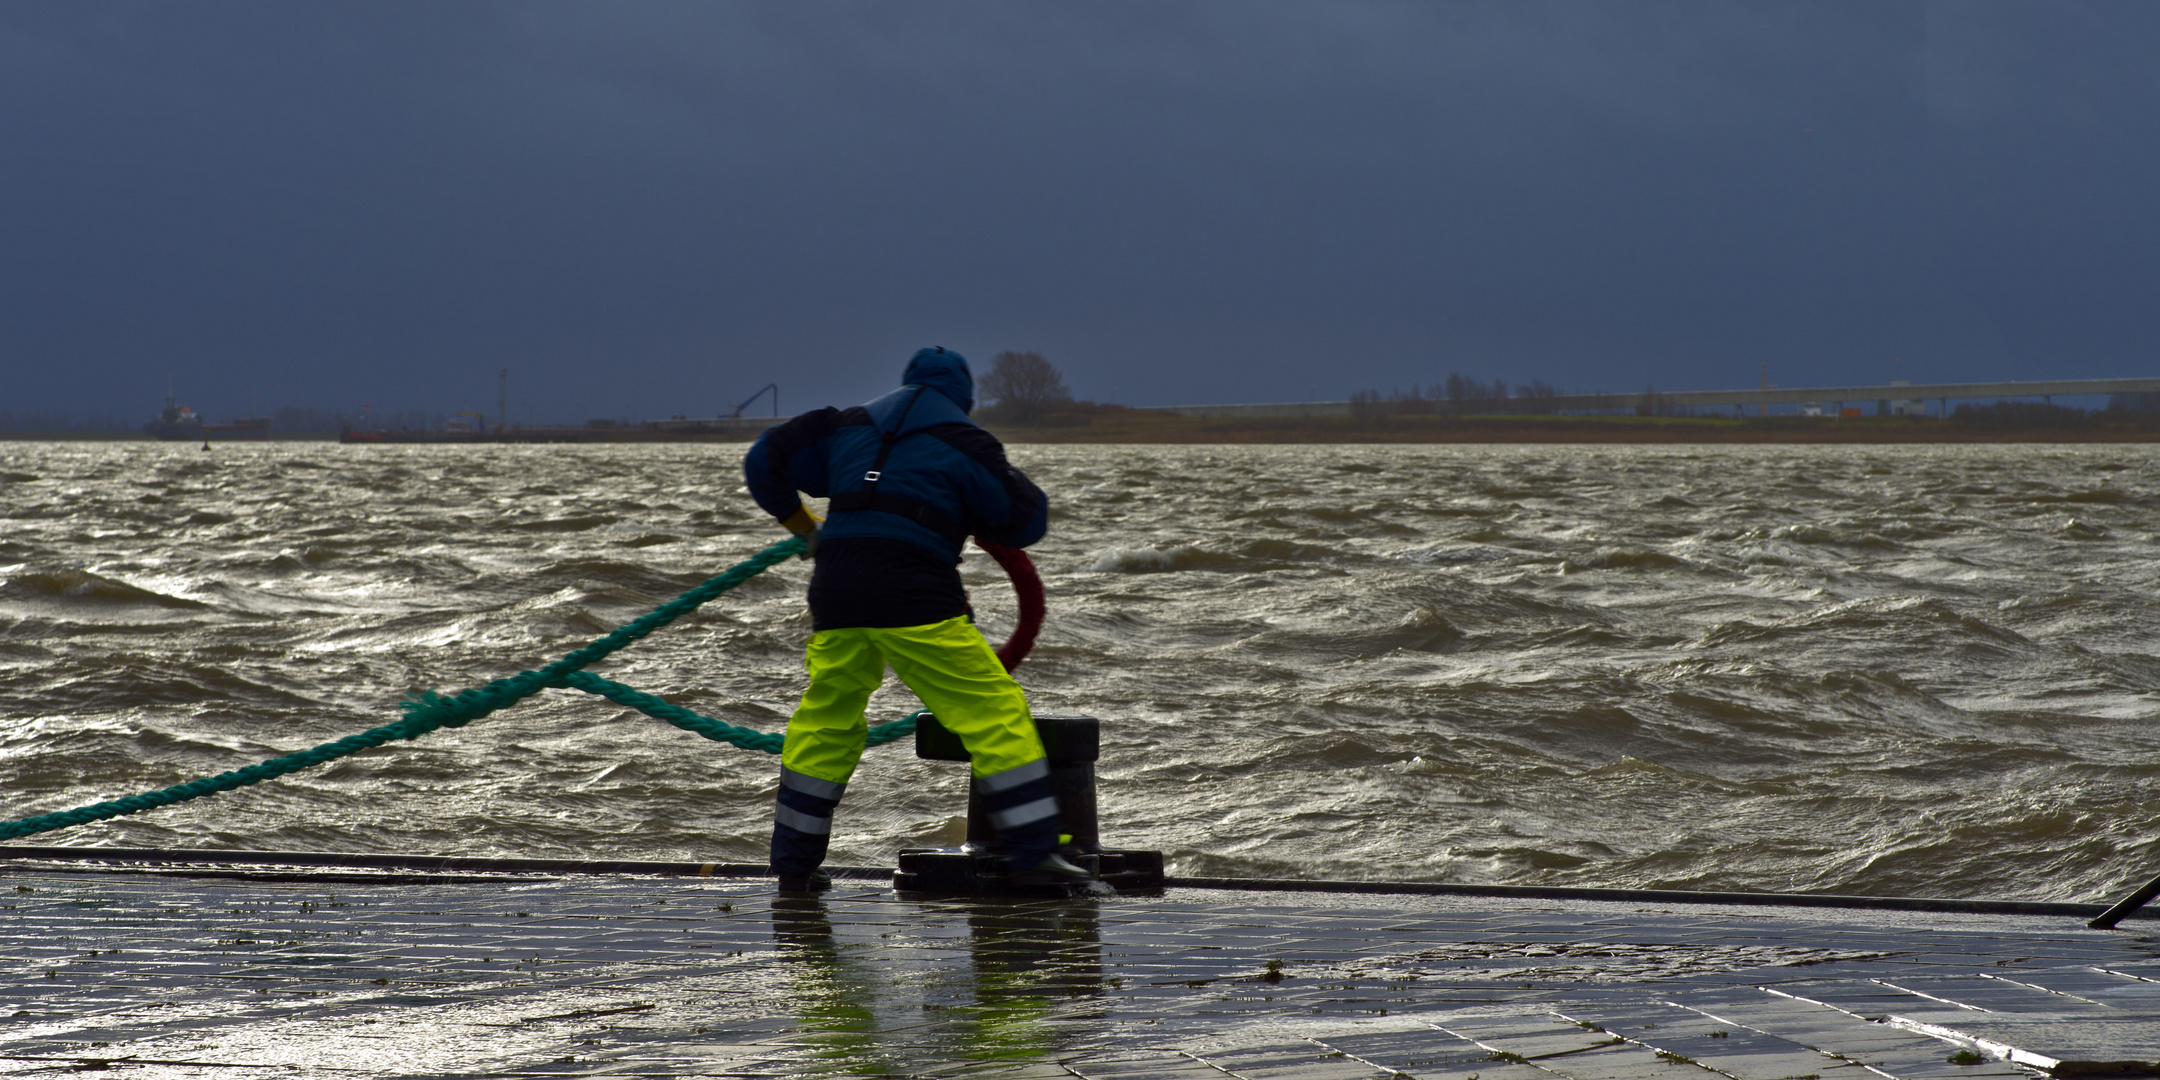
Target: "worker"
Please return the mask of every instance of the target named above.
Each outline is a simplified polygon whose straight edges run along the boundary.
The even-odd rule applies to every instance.
[[[889,666],[969,751],[975,790],[995,825],[1004,866],[1016,883],[1085,882],[1089,873],[1060,855],[1061,827],[1044,748],[1023,693],[974,624],[957,567],[968,536],[1014,547],[1030,546],[1047,531],[1047,501],[1042,491],[1007,460],[1000,441],[970,421],[974,383],[965,357],[946,348],[920,349],[905,367],[901,388],[855,408],[809,411],[763,433],[743,459],[747,488],[760,506],[806,542],[815,563],[808,592],[813,629],[804,660],[810,682],[786,729],[775,812],[770,864],[782,892],[819,892],[831,887],[823,865],[836,808],[866,746],[865,707]],[[802,503],[798,492],[829,498],[828,516],[821,524]]]

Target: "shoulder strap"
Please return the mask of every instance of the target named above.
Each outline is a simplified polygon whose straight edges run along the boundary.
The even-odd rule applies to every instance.
[[[895,443],[904,437],[898,434],[917,400],[929,388],[926,384],[917,386],[915,394],[909,397],[891,428],[880,430],[880,446],[873,467],[863,475],[866,482],[864,495],[875,498],[877,483],[881,477],[883,468]]]
[[[936,508],[913,500],[878,493],[877,488],[885,464],[894,445],[909,436],[898,434],[913,406],[927,386],[918,386],[916,394],[910,397],[892,427],[880,431],[880,446],[873,467],[864,474],[865,485],[861,490],[833,495],[828,502],[828,511],[873,510],[895,514],[915,521],[956,545],[964,544],[967,534],[964,528]]]

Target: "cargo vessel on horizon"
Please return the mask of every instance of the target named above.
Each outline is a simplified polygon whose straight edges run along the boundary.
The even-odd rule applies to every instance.
[[[457,424],[440,430],[363,430],[347,426],[340,434],[341,443],[611,443],[632,442],[736,442],[752,440],[778,420],[734,417],[676,418],[629,423],[598,419],[581,426],[514,426],[477,430]]]
[[[560,443],[679,442],[736,442],[753,440],[771,425],[781,422],[778,383],[770,383],[731,408],[725,416],[694,418],[679,414],[664,420],[631,421],[593,418],[582,425],[513,425],[509,423],[507,367],[500,371],[497,419],[491,428],[484,413],[462,410],[438,429],[381,429],[347,426],[340,432],[340,443]],[[744,417],[745,409],[769,393],[773,411],[772,419]]]
[[[154,438],[165,441],[199,441],[266,440],[269,436],[273,420],[268,417],[241,418],[226,424],[207,424],[198,413],[180,403],[169,382],[164,406],[156,417],[145,423],[143,431]]]
[[[190,408],[180,404],[169,388],[164,407],[156,417],[145,423],[143,430],[154,438],[169,441],[190,441],[205,438],[204,425],[200,417]]]

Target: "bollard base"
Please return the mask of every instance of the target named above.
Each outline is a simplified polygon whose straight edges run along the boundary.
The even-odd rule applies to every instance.
[[[1080,886],[1018,884],[1010,880],[995,855],[958,848],[902,849],[893,887],[898,892],[974,895],[996,895],[1052,898],[1101,894]],[[1121,894],[1155,892],[1163,888],[1163,860],[1159,851],[1106,850],[1093,854],[1068,857],[1095,873],[1098,881]]]

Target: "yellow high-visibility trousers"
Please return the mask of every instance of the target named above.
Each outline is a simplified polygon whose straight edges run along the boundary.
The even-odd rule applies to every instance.
[[[867,700],[882,683],[888,665],[969,751],[975,776],[988,777],[1044,759],[1045,753],[1024,694],[969,617],[961,616],[929,625],[895,628],[842,628],[815,632],[804,655],[810,682],[787,727],[781,765],[788,771],[844,786],[851,777],[865,748]]]

